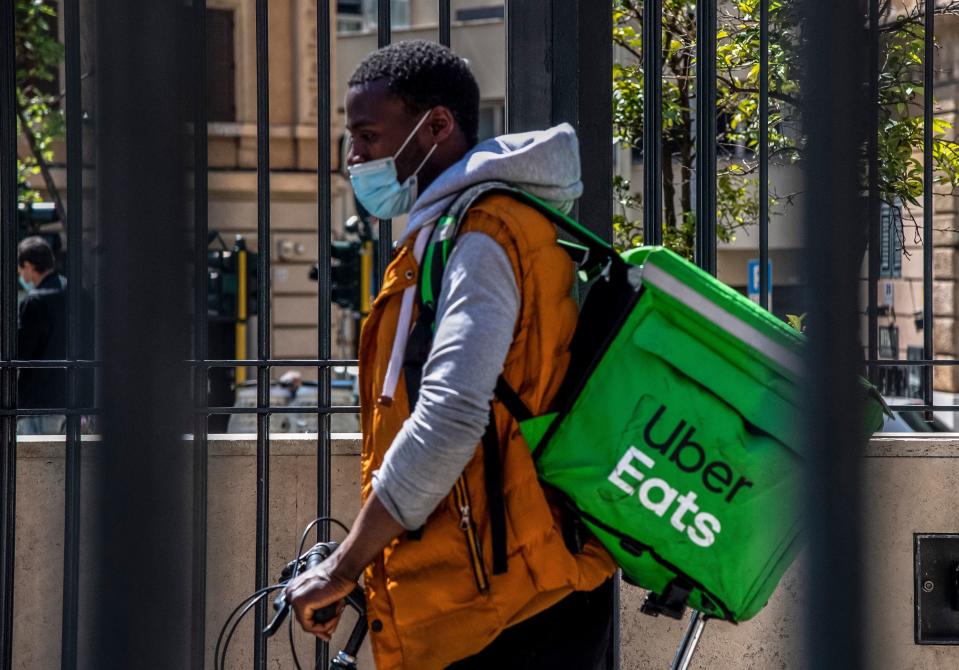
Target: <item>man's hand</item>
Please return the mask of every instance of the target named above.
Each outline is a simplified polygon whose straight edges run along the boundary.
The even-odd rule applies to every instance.
[[[287,601],[292,606],[298,621],[304,630],[317,636],[325,641],[329,641],[338,623],[341,614],[345,606],[343,599],[354,589],[355,581],[335,574],[333,560],[328,560],[299,575],[287,585],[284,594]],[[313,621],[314,612],[332,603],[336,603],[336,615],[329,620],[319,623]]]
[[[327,560],[300,575],[287,586],[284,592],[286,599],[292,606],[297,618],[304,630],[328,642],[345,606],[342,601],[353,589],[362,572],[383,550],[388,543],[403,531],[403,527],[396,521],[373,493],[364,505],[347,537]],[[312,621],[313,612],[332,603],[337,603],[337,615],[330,621],[318,624]]]

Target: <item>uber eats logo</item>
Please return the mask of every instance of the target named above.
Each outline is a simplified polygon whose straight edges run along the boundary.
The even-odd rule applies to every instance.
[[[698,429],[681,419],[670,431],[670,421],[665,420],[666,406],[662,404],[643,430],[643,441],[647,447],[664,456],[658,462],[635,446],[630,446],[608,477],[608,481],[630,496],[636,495],[644,507],[662,519],[669,515],[670,524],[677,532],[685,533],[694,544],[703,547],[711,546],[723,528],[719,516],[701,508],[696,491],[688,491],[682,494],[668,482],[670,470],[690,474],[699,472],[705,489],[716,496],[709,497],[709,503],[730,504],[742,490],[753,486],[753,482],[737,474],[729,464],[721,460],[708,461],[704,447],[693,439]]]

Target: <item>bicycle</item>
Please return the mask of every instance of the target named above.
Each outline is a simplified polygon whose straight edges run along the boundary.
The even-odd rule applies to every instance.
[[[301,537],[297,552],[297,557],[285,566],[277,583],[260,589],[246,598],[230,613],[219,633],[214,651],[214,670],[225,670],[229,645],[240,622],[262,599],[277,591],[282,591],[273,601],[274,617],[260,634],[268,638],[278,632],[285,620],[289,617],[291,606],[286,600],[283,590],[297,575],[318,565],[332,554],[339,545],[335,542],[318,542],[306,552],[302,551],[307,535],[316,524],[323,522],[332,522],[349,532],[345,525],[334,519],[324,517],[316,519],[307,526]],[[357,585],[344,601],[360,615],[345,645],[330,662],[329,670],[357,670],[356,657],[368,631],[364,592]],[[314,612],[313,621],[318,624],[335,617],[338,603],[333,603]],[[297,655],[293,639],[293,621],[290,617],[288,624],[288,638],[296,670],[302,670]]]

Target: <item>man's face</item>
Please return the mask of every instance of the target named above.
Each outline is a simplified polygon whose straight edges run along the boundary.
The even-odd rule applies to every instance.
[[[38,283],[40,276],[31,262],[25,261],[22,265],[18,265],[18,273],[25,282],[32,283],[35,285]]]
[[[351,166],[373,160],[394,156],[423,116],[410,114],[401,100],[390,95],[385,79],[350,88],[346,98],[347,130],[352,140],[346,163]],[[398,181],[402,182],[411,175],[433,145],[428,124],[424,123],[419,130],[396,160]]]

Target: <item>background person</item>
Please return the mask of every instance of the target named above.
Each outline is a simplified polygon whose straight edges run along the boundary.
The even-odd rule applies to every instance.
[[[67,305],[66,278],[55,270],[55,259],[52,249],[42,237],[32,236],[22,240],[18,246],[17,263],[20,284],[26,292],[19,303],[18,320],[17,357],[21,360],[62,360],[66,358]],[[53,408],[66,407],[66,373],[64,369],[44,368],[23,368],[18,373],[18,407],[22,409]],[[25,435],[52,434],[63,434],[65,422],[64,415],[32,415],[18,418],[18,432]]]

